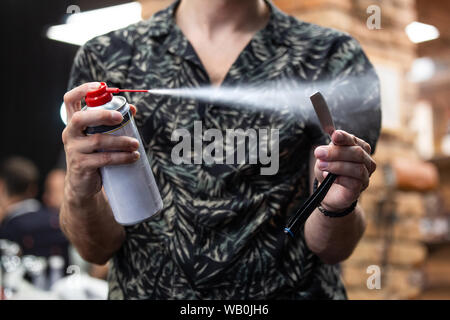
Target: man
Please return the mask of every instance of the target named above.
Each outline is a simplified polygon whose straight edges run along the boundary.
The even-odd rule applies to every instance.
[[[68,241],[59,228],[59,218],[57,213],[50,212],[46,208],[42,207],[39,201],[34,199],[37,194],[39,173],[34,163],[27,159],[22,157],[14,156],[6,159],[0,166],[0,196],[3,200],[4,217],[0,225],[0,239],[6,239],[14,242],[20,245],[23,255],[33,255],[47,257],[54,255],[62,256],[67,263],[68,255],[67,251],[68,245]]]
[[[346,294],[340,279],[338,263],[350,255],[363,233],[366,224],[362,210],[354,204],[367,185],[376,165],[370,156],[379,134],[380,124],[378,81],[371,65],[355,40],[343,33],[302,22],[284,14],[269,2],[261,0],[182,0],[175,3],[149,20],[92,40],[82,47],[75,60],[70,83],[72,90],[65,95],[69,123],[63,134],[68,166],[61,220],[65,232],[84,258],[100,264],[112,258],[109,278],[111,299],[312,299],[345,299]],[[116,223],[101,187],[100,166],[131,163],[137,159],[137,141],[130,138],[105,135],[84,136],[83,131],[87,126],[119,124],[122,119],[120,113],[101,110],[80,112],[81,102],[87,92],[98,87],[97,81],[106,81],[109,85],[125,88],[178,88],[182,87],[258,85],[266,82],[283,83],[287,79],[308,85],[327,82],[336,98],[331,102],[336,109],[348,93],[353,99],[352,112],[361,125],[358,138],[344,131],[335,131],[331,144],[313,148],[326,141],[316,123],[301,113],[287,112],[282,103],[283,89],[279,92],[280,104],[275,111],[250,111],[234,106],[223,106],[172,97],[127,95],[128,101],[138,106],[136,121],[141,130],[150,161],[164,201],[164,210],[148,221],[128,228]],[[173,164],[170,155],[174,144],[170,136],[175,129],[183,128],[192,133],[194,121],[201,121],[204,128],[214,128],[224,133],[227,129],[278,128],[280,133],[279,171],[273,176],[261,176],[255,165],[203,164]],[[282,232],[288,219],[309,195],[314,177],[321,183],[327,171],[340,175],[321,205],[326,210],[342,217],[331,218],[316,209],[307,222],[301,235],[292,240]],[[356,87],[360,77],[371,78],[363,87]],[[110,151],[96,154],[97,149]]]
[[[46,178],[45,182],[44,191],[42,197],[43,202],[47,208],[55,212],[59,212],[62,202],[63,202],[64,192],[65,170],[59,168],[55,168],[49,172]]]

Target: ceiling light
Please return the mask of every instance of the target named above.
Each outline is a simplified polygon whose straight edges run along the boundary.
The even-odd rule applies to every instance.
[[[414,60],[410,71],[407,75],[409,81],[418,83],[419,82],[424,82],[432,79],[436,72],[436,64],[431,58],[427,57],[423,57]]]
[[[65,126],[66,124],[67,126],[67,114],[66,110],[65,103],[62,103],[62,104],[60,108],[60,115],[61,119]]]
[[[414,43],[419,43],[432,40],[439,38],[440,34],[438,29],[434,26],[431,25],[418,22],[415,21],[406,26],[405,30],[410,40]]]
[[[69,43],[76,45],[82,45],[89,40],[95,37],[127,26],[131,24],[141,21],[142,8],[140,3],[135,2],[114,6],[83,12],[71,14],[67,19],[66,24],[52,26],[47,29],[47,37],[53,40]]]

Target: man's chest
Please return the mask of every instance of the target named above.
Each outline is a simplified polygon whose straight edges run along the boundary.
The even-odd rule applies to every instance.
[[[128,101],[138,107],[137,122],[147,148],[155,159],[160,160],[161,167],[168,171],[178,170],[187,173],[185,181],[190,180],[194,181],[206,173],[215,179],[222,173],[226,180],[228,175],[250,175],[257,181],[267,179],[261,175],[263,167],[273,167],[268,172],[272,175],[294,173],[300,162],[309,152],[308,140],[305,131],[307,119],[298,112],[297,102],[292,104],[282,88],[287,76],[296,74],[296,66],[290,62],[285,48],[266,53],[255,54],[250,45],[234,63],[223,85],[218,88],[211,87],[206,71],[194,56],[190,56],[187,50],[183,56],[151,49],[135,55],[131,60],[127,79],[123,87],[153,89],[165,89],[170,94],[131,94],[127,96]],[[267,99],[267,86],[272,86],[270,95]]]

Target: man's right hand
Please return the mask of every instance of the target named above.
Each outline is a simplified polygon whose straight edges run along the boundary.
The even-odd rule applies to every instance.
[[[93,82],[84,84],[66,93],[64,97],[64,101],[67,112],[67,125],[62,134],[62,138],[66,154],[67,170],[65,188],[66,201],[73,204],[78,205],[84,202],[84,200],[91,199],[100,191],[102,186],[101,178],[98,168],[108,165],[116,165],[133,163],[139,158],[138,147],[138,141],[134,138],[123,136],[117,136],[105,134],[96,134],[88,136],[84,134],[85,127],[105,125],[111,126],[120,124],[123,119],[121,113],[116,111],[98,110],[81,111],[81,101],[86,96],[87,92],[98,88],[100,83]],[[96,152],[97,150],[108,151],[110,152]],[[131,106],[134,115],[136,109]]]

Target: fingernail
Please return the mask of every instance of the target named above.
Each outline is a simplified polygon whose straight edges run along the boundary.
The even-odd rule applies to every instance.
[[[326,158],[328,155],[328,150],[326,148],[320,147],[318,149],[317,147],[315,154],[316,152],[316,157],[321,158]]]
[[[123,120],[123,119],[122,115],[118,112],[117,111],[113,111],[112,113],[112,117],[113,121],[117,121],[118,122]]]
[[[340,141],[342,141],[343,137],[342,133],[338,131],[337,131],[335,135],[335,140],[339,142]]]
[[[328,162],[323,161],[319,161],[318,167],[322,170],[327,168],[329,164]]]
[[[140,153],[138,151],[134,151],[132,154],[132,156],[134,160],[138,160],[140,157]]]
[[[139,143],[138,140],[134,139],[131,139],[130,144],[134,149],[137,149],[139,147]]]
[[[94,82],[96,83],[90,83],[88,87],[88,88],[90,91],[98,89],[100,87],[100,83],[98,82]]]

